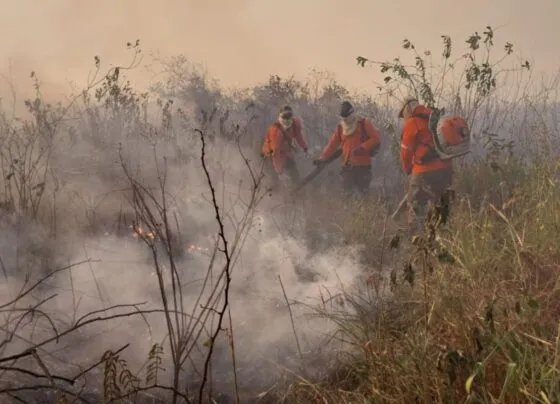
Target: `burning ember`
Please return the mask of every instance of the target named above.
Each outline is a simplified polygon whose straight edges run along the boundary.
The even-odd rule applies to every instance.
[[[188,246],[187,244],[187,250],[189,253],[200,252],[209,252],[209,248],[207,248],[199,246],[193,244],[189,244]]]
[[[211,248],[209,248],[194,244],[187,244],[186,246],[187,252],[192,253],[200,253],[207,254],[211,252]],[[208,235],[206,238],[208,243],[207,245],[212,245],[213,241],[212,236]]]
[[[155,233],[151,232],[147,232],[143,230],[140,226],[132,225],[133,231],[133,237],[136,238],[140,238],[152,240],[155,238]]]
[[[139,226],[135,225],[131,225],[130,228],[134,229],[132,235],[135,239],[154,240],[157,235],[153,232],[145,231]],[[210,253],[210,248],[205,247],[193,244],[189,244],[185,246],[187,252],[192,253]]]

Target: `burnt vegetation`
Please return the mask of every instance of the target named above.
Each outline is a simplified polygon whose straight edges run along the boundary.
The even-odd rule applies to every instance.
[[[404,56],[386,62],[357,57],[357,66],[377,68],[384,76],[376,95],[352,94],[327,73],[312,71],[306,80],[271,76],[268,82],[251,89],[221,90],[204,71],[183,56],[160,61],[166,78],[141,95],[128,83],[125,73],[139,65],[142,55],[139,41],[127,43],[131,64],[104,70],[102,60],[94,57],[94,72],[87,87],[64,103],[50,104],[42,93],[39,77],[30,75],[37,95],[25,103],[25,117],[0,114],[0,224],[3,236],[0,247],[1,289],[0,394],[2,402],[171,403],[415,403],[556,403],[560,400],[558,296],[560,206],[557,157],[559,150],[557,80],[536,89],[529,63],[519,58],[510,42],[499,45],[491,26],[459,43],[443,34],[441,52],[422,51],[409,39],[403,41]],[[382,130],[382,149],[374,158],[374,179],[368,199],[345,204],[341,199],[336,162],[294,197],[268,189],[259,152],[264,133],[282,105],[289,104],[301,118],[311,154],[318,154],[337,123],[339,101],[348,98]],[[444,107],[467,118],[475,134],[472,153],[455,162],[454,197],[432,208],[422,234],[408,241],[401,231],[402,222],[390,216],[404,194],[406,179],[399,167],[400,128],[393,100],[412,94],[429,106]],[[311,171],[311,162],[295,153],[301,172]]]

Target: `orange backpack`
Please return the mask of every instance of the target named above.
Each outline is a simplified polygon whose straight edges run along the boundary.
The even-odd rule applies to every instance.
[[[461,115],[445,114],[445,109],[433,109],[429,115],[421,114],[415,116],[428,120],[428,125],[433,141],[434,146],[433,148],[440,160],[448,160],[462,156],[470,152],[471,138],[471,134],[469,126],[465,119]]]

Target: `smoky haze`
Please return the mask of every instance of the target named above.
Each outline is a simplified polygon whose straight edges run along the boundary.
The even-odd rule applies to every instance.
[[[65,94],[73,81],[79,87],[83,86],[96,54],[107,63],[121,64],[125,42],[141,39],[143,51],[167,56],[185,54],[193,61],[203,63],[224,86],[250,86],[267,79],[269,74],[305,76],[312,67],[333,72],[342,84],[367,91],[375,92],[374,81],[380,78],[374,69],[358,69],[354,57],[361,55],[378,60],[390,59],[400,54],[400,44],[405,37],[411,39],[422,49],[439,50],[441,34],[451,35],[457,46],[471,33],[489,24],[499,29],[500,39],[512,42],[522,51],[524,58],[538,60],[537,70],[554,71],[559,61],[559,56],[553,52],[557,30],[555,17],[560,9],[559,3],[552,0],[541,0],[538,7],[531,7],[519,0],[473,1],[466,3],[456,3],[440,0],[426,0],[421,7],[411,0],[382,4],[365,0],[339,1],[335,0],[233,1],[208,0],[202,1],[164,0],[160,1],[136,0],[81,2],[54,0],[47,2],[3,0],[0,18],[0,71],[13,82],[18,91],[27,91],[30,85],[28,77],[30,70],[36,71],[51,93]],[[159,70],[135,72],[135,85],[146,85]],[[5,97],[9,89],[3,81],[1,91]]]
[[[136,92],[165,77],[156,56],[184,55],[194,63],[202,63],[223,87],[247,87],[267,80],[269,74],[304,76],[314,67],[331,71],[342,84],[374,92],[375,70],[357,68],[354,58],[360,54],[380,61],[398,56],[405,36],[427,47],[438,48],[441,33],[461,38],[491,22],[502,30],[501,37],[531,51],[546,71],[554,68],[557,56],[546,53],[555,36],[546,33],[558,4],[528,10],[517,1],[471,2],[467,5],[427,0],[420,9],[412,1],[380,6],[370,1],[213,1],[144,1],[136,0],[83,2],[61,1],[38,2],[22,1],[3,1],[0,19],[1,92],[4,111],[9,113],[16,94],[16,108],[23,108],[22,98],[33,93],[29,72],[36,71],[48,99],[63,99],[70,91],[84,88],[95,56],[101,57],[103,72],[110,64],[125,64],[129,58],[123,44],[139,39],[145,57],[137,70],[126,73]],[[168,191],[172,196],[173,228],[183,254],[176,262],[182,273],[187,311],[205,309],[196,298],[202,287],[206,299],[211,291],[200,283],[212,261],[211,252],[218,227],[200,161],[200,140],[193,131],[201,119],[188,111],[186,120],[174,115],[175,130],[155,142],[151,125],[139,123],[134,111],[104,109],[80,104],[47,146],[36,132],[33,146],[49,147],[50,153],[36,155],[39,172],[48,172],[45,201],[37,221],[29,221],[16,214],[3,217],[0,249],[5,280],[0,291],[0,302],[12,300],[28,276],[36,280],[49,268],[58,268],[87,259],[95,260],[51,277],[41,288],[18,303],[23,308],[48,299],[42,306],[58,330],[73,326],[82,315],[114,305],[145,304],[120,311],[161,308],[161,294],[151,252],[128,226],[137,212],[129,205],[132,199],[118,154],[121,145],[125,164],[143,185],[158,187],[154,153],[168,158]],[[311,320],[298,311],[292,321],[278,277],[283,281],[288,299],[340,310],[333,297],[343,289],[363,284],[362,245],[344,245],[330,234],[336,226],[336,206],[327,206],[330,198],[323,194],[306,205],[291,205],[276,197],[267,197],[245,221],[246,229],[237,234],[249,198],[251,179],[240,151],[255,161],[254,142],[242,144],[218,138],[208,142],[208,163],[231,240],[245,234],[243,249],[236,258],[232,296],[232,319],[242,385],[254,395],[270,385],[283,367],[300,370],[300,356],[312,356],[316,362],[306,364],[310,375],[319,374],[338,351],[326,345],[335,325],[321,319]],[[98,359],[105,350],[131,343],[123,355],[136,370],[146,359],[149,348],[167,333],[162,313],[104,322],[45,345],[41,351],[54,371],[69,372],[80,369]],[[186,86],[172,89],[179,105],[194,106],[207,111],[219,105],[218,119],[229,109],[231,124],[248,125],[247,106],[207,89],[203,78],[186,75],[176,82]],[[305,115],[306,134],[314,150],[321,147],[337,120],[333,113],[340,100],[326,98],[318,105],[301,103],[296,111]],[[2,356],[18,353],[35,342],[57,334],[48,320],[42,319],[19,330]],[[214,361],[214,388],[232,392],[228,343],[223,333]],[[260,97],[259,118],[248,129],[253,138],[261,136],[283,100],[269,99]],[[20,144],[15,141],[1,154],[4,180],[10,173]],[[193,352],[193,367],[200,371],[207,329]],[[376,180],[399,187],[398,179],[376,176]],[[302,172],[311,169],[310,162],[297,155]],[[154,113],[149,119],[158,130],[161,116]],[[214,263],[217,272],[224,264],[223,256]],[[13,321],[7,311],[1,324]],[[215,119],[209,133],[218,132]],[[94,378],[89,387],[102,384]],[[160,281],[169,288],[169,277]],[[21,144],[29,134],[22,131]],[[164,357],[169,368],[169,350]]]
[[[2,232],[13,236],[2,238],[0,247],[4,276],[0,302],[9,302],[18,297],[17,291],[25,289],[55,268],[74,266],[71,270],[58,273],[41,283],[40,287],[16,302],[17,307],[39,304],[46,317],[14,329],[11,343],[4,346],[3,357],[15,355],[35,343],[53,338],[38,350],[52,371],[65,374],[79,371],[96,360],[108,349],[115,350],[127,343],[131,344],[122,356],[132,369],[143,369],[151,346],[159,342],[164,344],[163,364],[168,370],[171,359],[166,343],[167,330],[163,312],[134,317],[136,310],[161,310],[160,286],[166,287],[168,301],[173,301],[170,266],[178,266],[185,313],[193,317],[220,307],[211,296],[214,285],[219,284],[220,268],[226,263],[221,255],[211,257],[218,228],[207,183],[200,162],[200,142],[190,125],[158,141],[140,134],[144,126],[135,124],[121,108],[107,114],[90,106],[80,118],[62,126],[49,150],[53,153],[50,167],[53,179],[48,182],[44,209],[34,222],[16,213],[2,215]],[[314,320],[307,317],[310,313],[295,307],[294,319],[289,315],[286,299],[312,305],[333,306],[332,299],[343,287],[351,287],[362,268],[357,257],[361,246],[330,244],[327,251],[313,250],[307,245],[301,204],[284,207],[281,198],[267,198],[254,208],[249,207],[251,177],[240,152],[250,155],[251,149],[218,138],[206,144],[207,162],[230,246],[233,278],[230,293],[232,326],[234,330],[240,386],[257,394],[271,383],[284,366],[299,370],[301,355],[317,357],[333,329],[333,324],[320,318]],[[124,168],[145,188],[156,189],[165,171],[168,206],[176,256],[172,263],[162,245],[157,247],[163,275],[159,284],[152,250],[142,241],[143,231],[155,232],[142,222],[140,208],[133,202]],[[222,333],[215,347],[212,384],[217,391],[232,391],[230,356],[226,334]],[[191,382],[197,381],[204,357],[204,344],[209,338],[210,326],[192,323],[193,334],[201,333],[189,356],[185,369]],[[114,320],[83,327],[78,331],[56,338],[64,330],[93,319],[126,312],[133,313]],[[86,390],[92,395],[99,390],[101,379],[89,379]],[[11,314],[5,310],[3,316],[4,332],[10,334]],[[322,363],[306,365],[310,376],[321,371]],[[161,372],[160,383],[169,380],[169,371]],[[136,232],[130,227],[131,220],[140,224]],[[293,326],[301,339],[296,345]],[[44,168],[46,163],[40,159],[36,167]],[[91,375],[100,375],[98,368]]]
[[[179,335],[190,343],[181,383],[199,384],[212,327],[217,327],[215,314],[221,305],[220,273],[228,261],[219,252],[212,257],[219,228],[201,158],[201,139],[193,129],[205,127],[205,159],[230,248],[232,284],[229,292],[232,321],[222,324],[212,361],[212,391],[232,394],[231,359],[227,330],[233,329],[239,387],[252,397],[273,386],[284,371],[301,372],[303,362],[307,377],[320,376],[342,344],[333,337],[334,323],[316,315],[323,310],[348,311],[340,301],[341,290],[359,287],[365,269],[360,257],[363,245],[345,245],[319,225],[323,222],[331,227],[336,215],[316,199],[295,201],[266,193],[260,204],[251,205],[253,178],[249,166],[258,177],[260,160],[255,154],[255,142],[278,111],[268,106],[266,90],[257,101],[260,113],[254,114],[245,103],[218,92],[183,59],[176,60],[169,68],[155,94],[175,99],[170,126],[165,125],[165,107],[151,103],[145,116],[142,99],[134,99],[121,80],[117,99],[111,74],[105,83],[111,90],[96,104],[93,98],[77,98],[60,123],[44,104],[33,103],[35,125],[22,125],[7,114],[2,117],[2,151],[0,155],[3,183],[1,226],[3,235],[0,246],[4,283],[0,292],[3,332],[7,335],[0,360],[23,354],[20,364],[36,369],[32,361],[25,361],[27,349],[40,342],[39,353],[53,373],[72,375],[128,343],[122,358],[144,379],[151,346],[163,343],[163,366],[158,383],[170,383],[172,362],[166,318],[162,309],[164,295],[169,303],[182,293]],[[152,250],[142,239],[145,232],[154,233],[163,224],[147,190],[162,204],[158,188],[163,180],[173,244],[161,244],[162,229]],[[92,395],[108,389],[102,382],[103,367],[96,367],[85,377],[86,392]],[[43,315],[21,325],[11,314],[24,312],[29,307],[40,307]],[[29,293],[17,294],[57,268],[71,267],[46,278]],[[300,109],[319,116],[308,123],[331,120],[312,105]],[[179,272],[180,292],[173,292],[171,270]],[[201,116],[218,106],[217,116],[208,122]],[[299,153],[297,157],[302,172],[312,167]],[[315,224],[308,220],[310,211],[323,212],[328,221],[314,215]],[[13,375],[5,379],[7,383],[23,383],[22,378]],[[140,201],[148,200],[149,215]],[[211,316],[206,323],[198,319]]]

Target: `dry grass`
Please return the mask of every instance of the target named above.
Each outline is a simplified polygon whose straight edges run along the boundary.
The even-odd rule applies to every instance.
[[[240,364],[254,360],[240,357],[236,348],[251,342],[240,341],[229,310],[227,289],[245,240],[245,232],[255,204],[244,201],[241,189],[258,180],[239,181],[239,195],[230,197],[244,209],[225,207],[225,172],[239,169],[228,165],[232,155],[221,155],[215,139],[248,153],[247,166],[257,159],[259,140],[276,113],[275,104],[292,103],[305,118],[308,142],[312,147],[323,146],[337,119],[324,105],[336,107],[346,90],[332,82],[323,85],[324,95],[311,99],[308,84],[276,78],[256,90],[250,100],[227,96],[208,86],[203,77],[184,76],[179,62],[160,94],[178,99],[182,107],[195,105],[194,112],[171,108],[171,103],[158,100],[155,120],[145,114],[146,98],[135,93],[115,69],[87,89],[97,88],[97,102],[84,95],[84,103],[66,123],[68,108],[47,106],[39,95],[30,105],[31,121],[14,123],[3,116],[0,125],[1,214],[8,220],[15,218],[43,229],[57,248],[43,248],[49,252],[21,252],[29,261],[1,267],[4,273],[30,276],[47,268],[62,252],[65,242],[82,236],[97,237],[127,215],[158,236],[156,241],[147,241],[162,294],[174,303],[160,309],[140,310],[98,317],[116,306],[90,312],[94,323],[153,313],[167,318],[168,337],[176,338],[145,352],[146,363],[134,372],[124,358],[128,340],[115,348],[103,347],[99,360],[85,365],[86,371],[62,377],[38,367],[34,349],[47,344],[39,342],[1,352],[2,371],[10,375],[0,393],[18,394],[23,390],[54,391],[59,399],[79,395],[75,383],[95,368],[99,373],[87,382],[108,401],[154,400],[151,390],[173,394],[175,402],[223,401],[228,393],[236,402],[337,403],[560,403],[560,346],[558,278],[560,251],[560,195],[554,142],[560,136],[548,128],[529,133],[534,124],[525,122],[507,134],[529,144],[546,144],[527,153],[508,154],[508,146],[491,136],[490,148],[457,166],[455,184],[457,195],[447,225],[438,225],[431,219],[423,236],[410,243],[400,231],[401,224],[388,218],[402,194],[397,156],[399,140],[393,113],[366,99],[358,106],[373,113],[384,133],[384,149],[376,158],[376,185],[371,199],[359,202],[342,201],[333,176],[308,186],[303,194],[310,198],[289,204],[270,202],[269,217],[283,222],[278,228],[283,236],[305,244],[316,255],[344,243],[359,249],[363,271],[356,285],[326,299],[312,311],[336,324],[337,332],[331,337],[348,347],[325,357],[300,350],[297,328],[292,320],[298,362],[318,370],[313,376],[287,369],[263,392],[260,369],[246,372],[260,381],[238,380],[237,368],[215,370],[226,362],[213,364],[216,350]],[[224,187],[221,199],[212,195],[212,219],[216,216],[220,236],[204,276],[211,280],[216,255],[225,255],[226,265],[218,272],[225,281],[207,287],[226,299],[201,297],[189,305],[184,301],[174,254],[181,232],[165,203],[170,187],[188,187],[199,178],[182,170],[202,163],[211,190]],[[25,317],[39,316],[40,298],[31,309],[21,295],[14,301],[2,302],[8,330],[1,347],[11,346]],[[481,126],[509,116],[471,89],[464,98],[474,104],[467,112]],[[145,159],[153,150],[143,145],[157,141],[168,147],[160,149],[183,182],[168,184]],[[194,213],[184,212],[189,239],[209,230],[197,228],[193,216],[202,214],[194,208]],[[128,164],[115,168],[111,156],[117,141],[127,145],[122,151]],[[82,325],[78,320],[74,326],[50,333],[45,342],[76,333]],[[195,352],[204,358],[204,374],[185,369]],[[148,204],[139,200],[145,183],[160,186]],[[194,324],[204,317],[210,328],[185,325],[189,313],[196,313]],[[227,382],[218,387],[212,372],[233,379],[231,391]],[[163,367],[173,370],[173,386],[163,384]],[[211,150],[205,160],[195,146],[199,140]],[[21,373],[50,381],[37,387],[34,380],[22,380]],[[291,318],[290,291],[281,285]],[[528,116],[535,104],[515,105]],[[35,232],[28,229],[26,245],[30,250]],[[441,81],[440,87],[461,88],[459,84]],[[402,74],[401,64],[390,67],[393,75]],[[123,210],[119,203],[133,200],[132,207]],[[123,166],[130,170],[123,186]],[[33,289],[51,290],[40,282]],[[69,144],[75,146],[71,155],[64,150]],[[226,237],[222,223],[231,227]],[[99,196],[89,189],[98,186]],[[23,325],[34,329],[35,321]],[[251,110],[257,104],[259,117]]]
[[[355,316],[333,316],[346,340],[353,345],[352,354],[345,354],[328,378],[311,386],[299,382],[288,393],[285,402],[341,402],[386,403],[421,402],[457,403],[461,402],[490,403],[559,402],[560,331],[558,323],[560,304],[558,252],[560,216],[560,195],[555,177],[558,168],[551,164],[546,166],[527,166],[507,199],[496,198],[495,188],[498,183],[487,176],[478,176],[486,170],[481,164],[470,167],[457,178],[458,198],[453,206],[449,224],[437,229],[437,244],[429,246],[429,260],[424,264],[399,270],[392,285],[376,286],[383,289],[383,301],[367,296],[348,295],[345,299],[359,308]],[[348,237],[367,243],[367,238],[378,237],[384,222],[365,213],[348,224]],[[477,179],[478,189],[489,196],[474,209],[471,195],[470,178]],[[363,232],[363,223],[369,223],[377,232]]]

